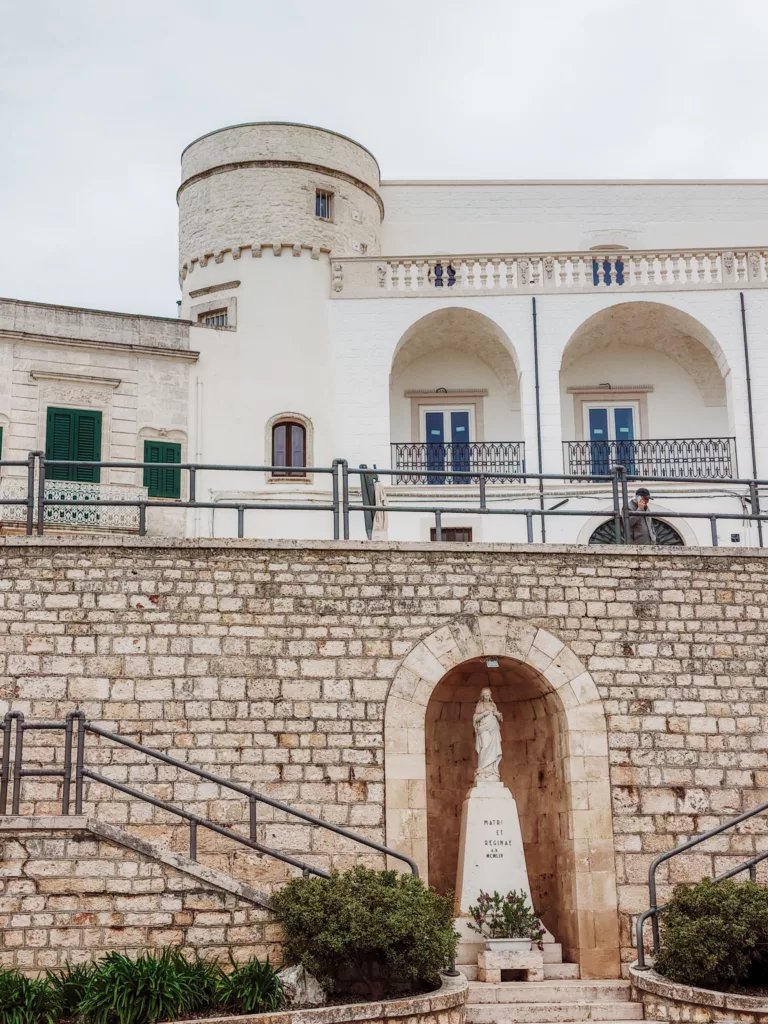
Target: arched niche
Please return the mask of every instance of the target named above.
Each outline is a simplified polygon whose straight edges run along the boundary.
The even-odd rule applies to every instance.
[[[592,677],[575,654],[554,635],[527,623],[503,617],[465,617],[440,628],[413,647],[394,678],[385,707],[386,843],[412,856],[430,881],[430,856],[435,858],[435,879],[440,887],[447,887],[457,846],[458,814],[469,784],[474,755],[468,743],[468,710],[455,704],[471,704],[488,657],[503,665],[504,679],[491,685],[506,711],[503,774],[520,805],[528,868],[535,894],[547,889],[552,905],[544,920],[556,926],[555,938],[563,944],[565,957],[580,964],[583,977],[616,977],[619,967],[619,940],[606,721],[602,703]],[[536,765],[519,768],[529,754]]]

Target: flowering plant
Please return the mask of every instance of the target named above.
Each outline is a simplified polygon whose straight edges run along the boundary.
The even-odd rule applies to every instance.
[[[469,911],[473,921],[468,927],[489,939],[506,938],[529,938],[540,945],[545,932],[541,924],[538,913],[530,904],[527,896],[523,890],[513,891],[504,896],[495,891],[492,896],[487,893],[481,892],[476,906],[470,906]]]

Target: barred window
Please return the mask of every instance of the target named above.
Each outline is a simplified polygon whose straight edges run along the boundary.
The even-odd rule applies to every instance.
[[[217,310],[201,315],[200,322],[204,325],[210,327],[224,327],[228,326],[228,314],[227,310]]]
[[[332,206],[333,194],[327,190],[316,190],[316,205],[315,209],[316,217],[321,219],[330,221],[332,218]]]

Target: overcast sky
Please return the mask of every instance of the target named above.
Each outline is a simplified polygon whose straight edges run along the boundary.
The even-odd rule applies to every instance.
[[[176,206],[180,151],[190,140],[217,127],[254,120],[291,120],[325,126],[358,139],[377,155],[384,178],[768,177],[768,70],[768,4],[762,0],[430,0],[82,0],[0,0],[0,295],[55,303],[173,316],[177,297]]]

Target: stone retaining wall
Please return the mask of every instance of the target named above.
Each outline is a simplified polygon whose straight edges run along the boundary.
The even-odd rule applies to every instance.
[[[647,1020],[709,1024],[726,1020],[744,1022],[750,1024],[768,1024],[768,997],[755,997],[715,991],[674,983],[651,971],[644,972],[632,969],[630,975],[635,999],[643,1003]]]
[[[374,1003],[343,1004],[313,1009],[283,1011],[278,1013],[207,1019],[195,1022],[195,1024],[343,1024],[349,1024],[356,1021],[364,1021],[368,1024],[386,1024],[411,1020],[418,1024],[464,1024],[466,1017],[466,1005],[468,994],[468,982],[462,977],[457,979],[445,978],[439,990],[414,996]]]
[[[91,719],[376,839],[386,840],[384,711],[392,680],[415,645],[439,628],[477,615],[537,625],[564,643],[594,680],[606,716],[610,759],[614,861],[622,923],[623,959],[632,960],[630,916],[647,906],[646,872],[653,855],[768,797],[768,559],[763,551],[741,551],[390,543],[170,542],[0,539],[0,711],[10,706],[35,719],[59,718],[78,707]],[[100,751],[95,757],[116,779],[157,793],[219,821],[248,822],[244,803],[206,783],[180,780],[174,770],[150,765],[132,751]],[[167,815],[92,784],[84,812],[184,851],[188,836]],[[260,819],[259,838],[287,852],[306,854],[322,867],[345,867],[355,860],[355,846],[266,812]],[[666,899],[671,883],[726,869],[754,851],[762,836],[751,834],[719,840],[711,852],[677,859],[662,869],[660,899]],[[201,832],[200,857],[206,863],[269,887],[286,877],[281,867],[237,854],[226,841]],[[58,784],[52,780],[24,780],[21,812],[57,814]],[[26,739],[42,764],[60,759],[59,736],[39,733]]]
[[[207,955],[227,961],[230,951],[237,960],[269,956],[273,963],[281,961],[280,931],[262,893],[182,857],[136,839],[120,829],[79,817],[26,819],[12,817],[0,819],[0,968],[15,968],[31,972],[94,960],[112,950],[134,955],[172,945],[194,954]]]

